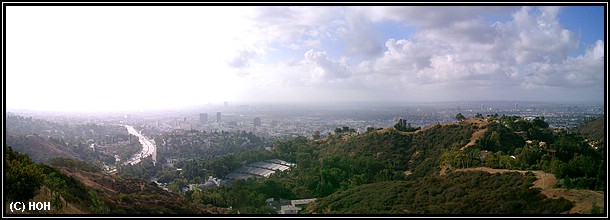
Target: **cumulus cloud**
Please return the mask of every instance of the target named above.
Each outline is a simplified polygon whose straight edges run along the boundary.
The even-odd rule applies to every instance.
[[[508,24],[506,28],[510,31],[514,31],[516,38],[512,40],[515,51],[516,62],[520,64],[534,62],[548,62],[555,63],[560,62],[567,57],[567,52],[578,49],[579,41],[576,34],[562,27],[557,18],[558,8],[554,7],[541,7],[538,11],[530,7],[524,7],[513,15],[514,19],[513,23]]]
[[[551,64],[549,63],[533,63],[528,65],[526,81],[524,81],[524,85],[528,86],[541,85],[560,87],[578,88],[579,87],[599,87],[603,86],[604,76],[604,44],[600,39],[596,44],[587,49],[584,55],[576,57],[569,57],[560,63]]]
[[[337,62],[330,59],[327,54],[323,51],[319,51],[309,50],[304,55],[304,59],[301,64],[309,68],[311,76],[314,80],[331,80],[335,79],[346,78],[350,76],[346,59],[341,62]]]
[[[486,14],[493,14],[497,15],[508,14],[513,11],[516,7],[495,6],[457,6],[453,7],[437,6],[408,6],[404,7],[384,6],[378,6],[376,7],[364,8],[363,11],[367,12],[370,19],[374,21],[391,20],[403,22],[423,28],[437,28],[446,26],[457,21],[470,20]]]
[[[359,68],[367,68],[374,74],[400,75],[400,81],[416,84],[438,84],[458,87],[465,86],[461,82],[474,86],[486,87],[493,86],[507,89],[517,85],[529,88],[552,86],[577,86],[590,85],[603,78],[603,63],[592,61],[600,57],[595,48],[604,48],[599,42],[582,56],[574,58],[567,54],[578,49],[579,39],[573,32],[562,27],[557,17],[560,9],[553,7],[532,8],[524,7],[512,14],[512,20],[487,24],[480,18],[473,18],[469,15],[474,9],[456,10],[452,12],[458,19],[443,25],[432,23],[418,24],[424,27],[408,38],[399,40],[391,39],[386,41],[384,54],[373,62]],[[395,11],[408,11],[413,9],[395,9],[381,8],[373,11],[385,11],[390,13],[378,17],[407,20],[411,15],[398,16]],[[445,21],[449,19],[440,13],[447,11],[439,9],[427,21]]]
[[[361,56],[368,59],[370,59],[384,51],[382,45],[378,40],[381,36],[380,30],[376,30],[375,25],[361,12],[357,10],[349,10],[346,14],[346,26],[339,29],[342,36],[345,41],[346,47],[346,55],[351,56]]]
[[[275,75],[294,86],[360,88],[382,91],[402,91],[406,88],[415,88],[442,96],[443,91],[452,92],[470,90],[469,94],[478,94],[477,89],[487,94],[504,95],[516,90],[542,91],[538,89],[563,87],[578,88],[603,86],[603,41],[590,46],[582,56],[572,57],[568,54],[579,49],[580,40],[578,35],[562,26],[559,17],[562,9],[558,7],[416,7],[344,7],[340,8],[324,7],[279,7],[261,8],[257,17],[257,35],[264,36],[260,42],[273,50],[281,50],[275,44],[294,50],[302,57],[290,57],[302,60],[290,65],[284,65],[276,70],[289,73]],[[415,29],[413,33],[384,40],[377,26],[383,21],[394,21]],[[240,51],[230,63],[233,67],[248,69],[253,54],[246,51]]]
[[[253,18],[256,23],[256,31],[260,33],[262,43],[271,44],[278,44],[290,48],[299,49],[305,46],[319,45],[319,40],[332,37],[336,35],[334,26],[342,23],[343,9],[338,7],[304,7],[294,6],[292,7],[259,7]]]

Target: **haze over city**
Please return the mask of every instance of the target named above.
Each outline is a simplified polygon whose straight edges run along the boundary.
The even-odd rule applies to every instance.
[[[89,111],[162,109],[230,102],[350,102],[389,101],[396,102],[497,101],[604,102],[605,63],[604,22],[604,6],[548,6],[543,7],[491,6],[327,6],[321,7],[297,6],[52,6],[6,7],[6,110],[16,109]]]

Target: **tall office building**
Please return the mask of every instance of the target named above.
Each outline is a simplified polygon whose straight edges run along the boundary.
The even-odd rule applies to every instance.
[[[217,112],[217,123],[220,123],[221,121],[221,112]]]
[[[201,123],[207,123],[208,121],[208,114],[206,113],[201,113],[199,116],[199,118]]]
[[[260,126],[262,125],[261,118],[259,117],[255,117],[254,120],[254,126]]]

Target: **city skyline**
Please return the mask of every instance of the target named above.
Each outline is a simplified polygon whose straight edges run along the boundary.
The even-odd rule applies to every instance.
[[[273,102],[336,102],[365,101],[436,102],[461,100],[474,101],[498,100],[502,101],[605,102],[605,46],[604,6],[521,7],[491,5],[487,6],[326,6],[322,7],[236,6],[6,6],[6,109],[92,111],[173,108],[204,105],[208,103]]]

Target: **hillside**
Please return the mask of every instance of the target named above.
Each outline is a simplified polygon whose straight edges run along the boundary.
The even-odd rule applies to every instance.
[[[539,188],[542,194],[549,198],[555,199],[556,198],[564,198],[574,203],[574,206],[569,210],[565,212],[569,213],[586,213],[595,205],[601,207],[603,207],[605,203],[604,192],[602,191],[585,190],[575,189],[564,189],[555,187],[558,181],[554,174],[551,174],[541,171],[507,170],[508,169],[493,169],[485,167],[478,167],[474,168],[457,169],[456,171],[483,171],[492,174],[498,173],[515,172],[526,174],[527,172],[531,172],[536,176],[536,180],[530,188]]]
[[[109,210],[106,214],[210,214],[216,214],[227,213],[227,210],[221,208],[197,206],[188,203],[176,193],[170,192],[162,189],[152,182],[133,178],[119,178],[115,176],[88,172],[66,168],[60,168],[62,174],[75,179],[80,182],[87,188],[95,191],[100,198],[107,206]]]
[[[568,201],[562,198],[556,199],[549,199],[539,193],[539,190],[529,188],[533,181],[527,176],[515,173],[495,174],[489,174],[482,172],[456,172],[443,177],[431,176],[419,180],[382,182],[364,185],[345,190],[339,191],[327,197],[318,200],[305,209],[303,213],[312,214],[357,214],[361,213],[378,214],[399,214],[403,215],[424,214],[450,214],[454,215],[473,214],[544,214],[559,213],[570,209],[573,205]]]
[[[94,172],[88,172],[77,169],[61,167],[57,168],[42,164],[35,164],[27,155],[14,151],[9,147],[5,148],[7,165],[5,191],[8,201],[37,201],[46,202],[51,201],[51,211],[27,211],[19,214],[158,214],[210,214],[229,213],[226,209],[208,206],[190,204],[177,194],[163,190],[151,182],[133,178],[121,178],[116,176]],[[12,214],[9,209],[5,209],[7,214]]]
[[[276,157],[297,163],[297,168],[272,180],[280,183],[278,189],[291,191],[290,198],[318,198],[304,213],[343,214],[347,213],[392,214],[505,214],[510,213],[533,214],[587,213],[596,212],[595,207],[603,206],[598,193],[605,188],[603,150],[590,147],[579,135],[561,131],[553,131],[540,117],[530,121],[516,116],[504,116],[497,118],[492,116],[485,119],[468,119],[460,122],[432,125],[413,132],[402,132],[392,128],[371,131],[361,134],[348,133],[332,135],[327,138],[314,140],[296,139],[274,144]],[[523,170],[523,172],[492,175],[455,172],[456,170],[481,166],[499,169]],[[536,187],[531,188],[539,173],[547,173],[553,176],[557,183],[542,190]],[[474,202],[485,204],[472,207],[463,207],[458,204],[470,204]],[[456,190],[462,192],[467,198],[454,196]],[[586,202],[586,197],[600,202]],[[520,192],[512,197],[506,193]],[[539,204],[529,208],[527,204]],[[254,181],[247,184],[258,184]]]
[[[5,137],[6,146],[10,146],[16,151],[24,153],[28,155],[34,162],[39,163],[43,163],[48,164],[51,158],[57,157],[61,157],[79,159],[83,159],[76,153],[71,149],[63,144],[56,142],[51,139],[42,137],[38,135],[29,135],[23,136],[11,134],[7,134]]]
[[[605,127],[606,123],[605,116],[602,116],[602,117],[592,120],[583,124],[575,129],[578,133],[582,135],[584,139],[594,140],[598,141],[605,140]]]
[[[61,178],[72,185],[62,196],[70,213],[116,213],[120,214],[217,213],[274,214],[277,210],[267,205],[265,199],[274,198],[294,200],[316,198],[317,200],[304,208],[301,213],[316,214],[394,214],[407,215],[430,214],[520,214],[528,215],[578,213],[584,214],[597,213],[604,204],[599,194],[606,189],[605,172],[605,149],[592,147],[578,133],[550,128],[543,118],[527,119],[516,116],[489,116],[485,119],[469,119],[452,123],[431,125],[415,131],[405,132],[392,128],[370,130],[364,133],[349,132],[339,132],[324,138],[299,137],[273,143],[272,150],[252,150],[210,158],[199,158],[176,163],[182,169],[178,175],[175,169],[153,165],[152,161],[126,167],[119,172],[122,177],[100,173],[96,167],[69,160],[51,161],[54,166],[67,166],[59,168],[37,165],[45,168],[40,173],[27,171],[39,169],[17,169],[32,175],[23,178],[41,179]],[[211,175],[220,178],[249,162],[265,160],[275,158],[297,164],[291,171],[275,173],[268,178],[241,180],[217,187],[193,189],[180,194],[162,190],[154,184],[137,178],[158,177],[175,192],[195,183],[201,183]],[[37,195],[44,196],[57,187],[47,181],[39,183],[32,181]],[[9,195],[18,195],[9,189]]]

